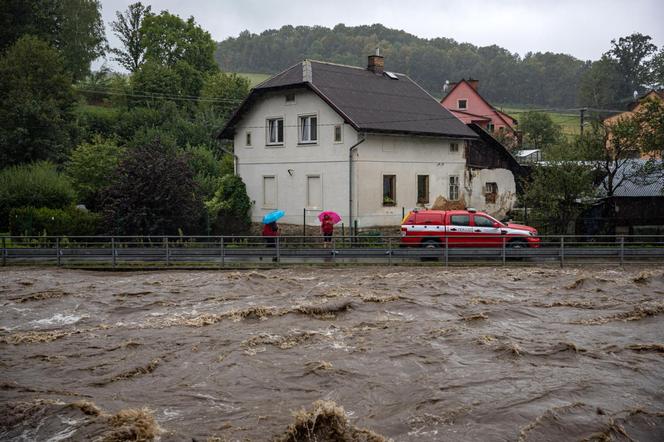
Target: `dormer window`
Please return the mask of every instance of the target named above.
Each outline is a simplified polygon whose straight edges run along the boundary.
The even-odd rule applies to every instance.
[[[458,109],[467,109],[467,100],[465,99],[459,99],[457,105]]]

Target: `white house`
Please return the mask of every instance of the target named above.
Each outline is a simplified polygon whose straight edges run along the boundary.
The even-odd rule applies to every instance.
[[[454,116],[406,75],[384,71],[383,56],[372,55],[366,69],[308,60],[298,63],[254,88],[220,133],[219,138],[233,140],[237,172],[246,184],[249,196],[254,202],[251,220],[260,221],[264,214],[278,208],[287,212],[281,223],[302,223],[304,215],[308,224],[317,224],[316,214],[321,210],[333,210],[339,213],[347,226],[356,223],[361,227],[400,224],[403,210],[437,204],[473,205],[483,209],[488,180],[491,190],[515,194],[514,177],[509,169],[483,175],[481,163],[474,171],[468,167],[467,158],[472,142],[481,142],[481,136]]]

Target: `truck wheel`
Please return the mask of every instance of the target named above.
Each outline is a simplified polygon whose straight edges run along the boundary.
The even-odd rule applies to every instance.
[[[528,244],[526,240],[522,239],[514,239],[508,243],[508,247],[512,248],[513,249],[520,249],[527,248]]]
[[[431,249],[438,248],[440,247],[440,243],[438,241],[432,240],[427,240],[422,242],[422,247],[425,248]]]

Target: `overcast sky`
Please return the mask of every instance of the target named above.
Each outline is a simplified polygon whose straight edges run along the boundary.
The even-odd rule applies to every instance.
[[[584,60],[595,60],[609,49],[611,39],[637,32],[650,35],[658,47],[664,46],[664,0],[439,0],[385,0],[381,1],[347,0],[308,1],[300,0],[187,0],[143,0],[143,4],[151,4],[154,13],[165,9],[184,18],[191,16],[218,41],[237,35],[245,29],[255,33],[288,25],[319,25],[331,27],[339,23],[354,25],[381,23],[387,27],[400,29],[423,38],[445,37],[482,46],[495,44],[522,55],[529,51],[547,51],[567,53]],[[109,22],[115,19],[115,11],[123,10],[136,0],[102,0],[103,17],[107,27],[107,37],[112,47],[119,43],[109,28]]]

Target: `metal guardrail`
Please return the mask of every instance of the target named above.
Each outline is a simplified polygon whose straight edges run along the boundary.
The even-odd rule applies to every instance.
[[[223,267],[315,263],[356,263],[391,264],[429,262],[443,265],[468,264],[501,264],[516,263],[520,265],[549,263],[563,266],[567,264],[593,264],[664,263],[664,236],[542,236],[538,248],[527,247],[524,243],[510,242],[510,238],[500,237],[480,239],[476,235],[441,238],[427,247],[402,245],[400,236],[359,235],[332,238],[326,245],[322,237],[284,236],[272,239],[258,236],[113,236],[78,237],[44,236],[32,237],[2,236],[1,241],[2,265],[45,264],[61,266],[132,267]]]

